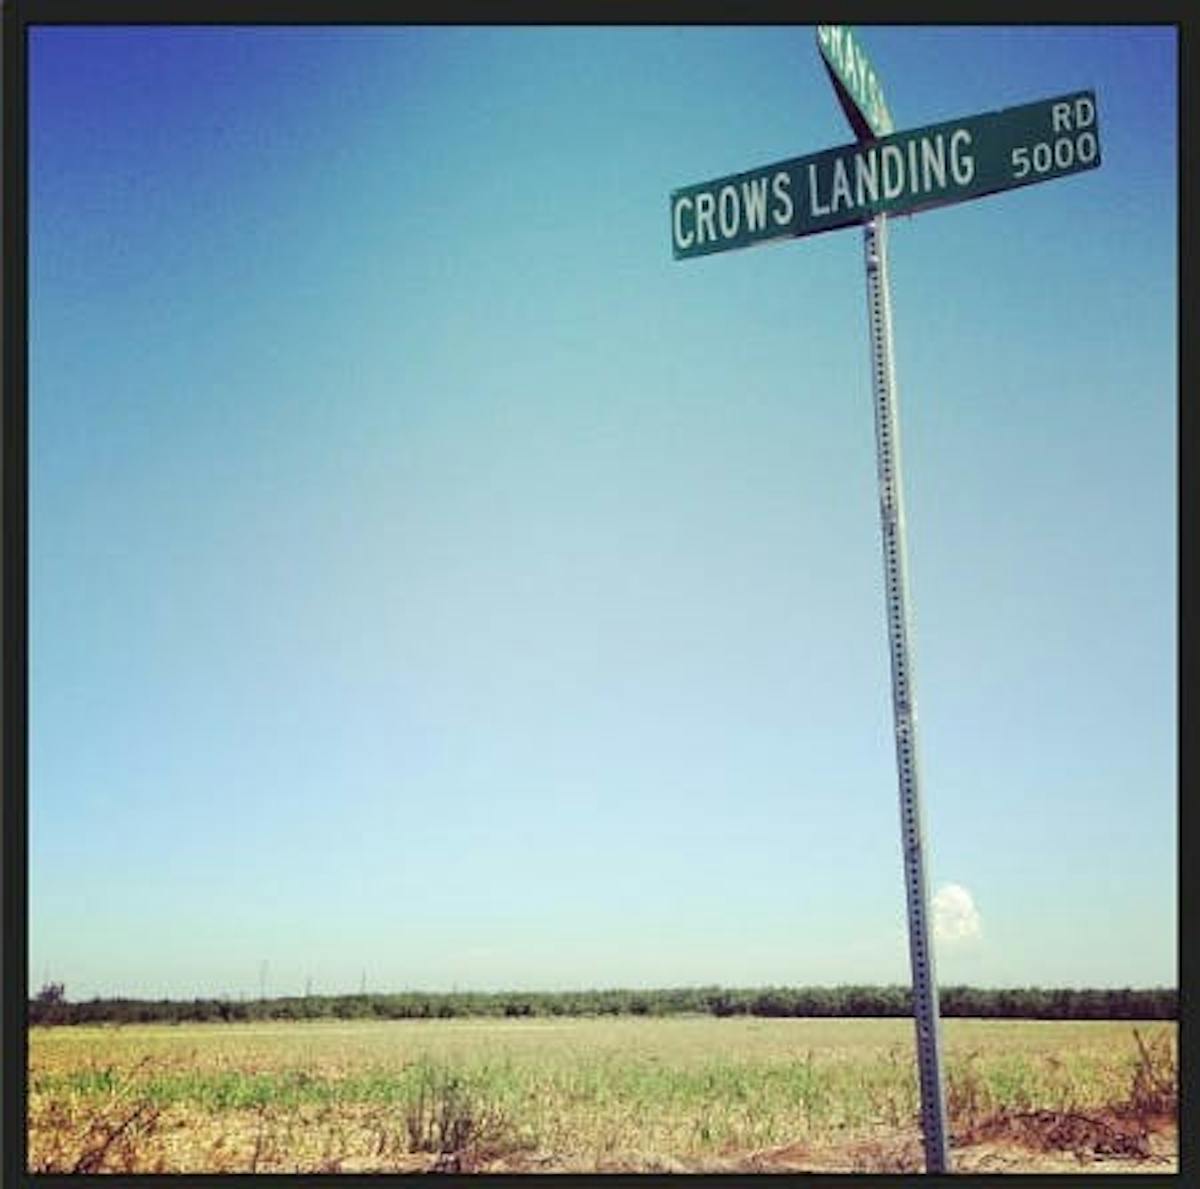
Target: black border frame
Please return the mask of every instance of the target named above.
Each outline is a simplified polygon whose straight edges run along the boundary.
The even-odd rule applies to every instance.
[[[474,0],[453,0],[452,11],[431,1],[390,5],[383,0],[353,0],[343,9],[333,0],[189,0],[170,6],[145,0],[1,0],[3,101],[3,401],[0,518],[3,524],[3,681],[0,709],[3,721],[0,886],[3,937],[0,1108],[0,1186],[77,1189],[87,1185],[197,1187],[257,1185],[265,1174],[33,1175],[26,1170],[28,766],[28,605],[27,176],[28,28],[40,24],[255,25],[524,25],[660,24],[783,25],[817,22],[825,13],[799,12],[768,1],[768,12],[712,0],[647,6],[624,0],[578,8],[570,16],[550,15],[539,5],[507,0],[502,9]],[[920,20],[881,13],[875,0],[850,0],[837,15],[850,23],[1041,24],[1169,25],[1177,29],[1179,238],[1177,327],[1179,347],[1178,496],[1178,914],[1180,1086],[1179,1172],[1175,1174],[1104,1173],[1104,1184],[1142,1186],[1200,1184],[1197,1148],[1200,1126],[1187,1129],[1184,1121],[1200,1119],[1196,1066],[1200,1058],[1193,1029],[1196,938],[1185,944],[1184,906],[1194,903],[1200,872],[1185,856],[1195,853],[1195,818],[1184,792],[1190,771],[1187,729],[1191,679],[1198,666],[1195,635],[1189,623],[1188,583],[1194,508],[1200,505],[1200,484],[1185,472],[1197,422],[1185,393],[1194,374],[1200,318],[1189,304],[1188,266],[1194,261],[1197,238],[1192,226],[1196,175],[1189,152],[1197,105],[1188,19],[1182,3],[1144,0],[1135,16],[1082,21],[1065,11],[1056,21],[1043,9],[1024,21],[1010,8],[990,5],[988,14],[965,16],[958,5],[924,3]],[[613,1185],[742,1184],[756,1177],[735,1175],[537,1174],[541,1181]],[[920,1176],[919,1184],[1088,1185],[1094,1173]],[[271,1174],[279,1183],[357,1189],[411,1178],[398,1174]],[[809,1185],[913,1185],[912,1175],[774,1174],[774,1180]],[[529,1180],[525,1176],[475,1174],[455,1179],[474,1184]]]

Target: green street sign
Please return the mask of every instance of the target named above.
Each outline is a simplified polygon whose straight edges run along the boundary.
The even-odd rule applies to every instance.
[[[672,246],[675,259],[686,259],[775,240],[809,235],[867,221],[875,215],[911,213],[984,196],[1098,167],[1101,159],[1095,96],[1090,90],[894,134],[866,143],[843,146],[675,190],[670,197]]]
[[[883,96],[882,85],[873,67],[863,52],[857,32],[851,26],[835,25],[818,25],[816,29],[817,44],[833,83],[836,94],[855,133],[861,141],[889,135],[895,127]]]

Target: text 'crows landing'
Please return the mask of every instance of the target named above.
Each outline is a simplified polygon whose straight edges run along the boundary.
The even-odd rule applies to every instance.
[[[803,236],[862,222],[879,213],[912,213],[1096,167],[1101,163],[1095,95],[1089,91],[899,133],[862,144],[844,146],[677,190],[671,196],[672,244],[676,258],[701,255],[785,237]]]

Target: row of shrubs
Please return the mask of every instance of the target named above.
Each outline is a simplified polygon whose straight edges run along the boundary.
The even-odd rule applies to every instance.
[[[207,999],[180,1000],[98,999],[71,1003],[57,985],[29,1001],[29,1024],[67,1024],[338,1019],[415,1019],[471,1017],[654,1016],[700,1013],[720,1017],[895,1017],[912,1015],[911,990],[903,986],[776,987],[753,989],[728,989],[714,986],[649,990],[622,989],[569,992],[478,992],[366,994],[285,997],[253,1000]],[[1177,1019],[1178,1006],[1176,989],[987,989],[949,985],[939,990],[942,1016],[1041,1019]]]

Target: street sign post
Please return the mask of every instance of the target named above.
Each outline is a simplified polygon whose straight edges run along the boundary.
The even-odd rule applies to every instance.
[[[906,539],[900,460],[899,412],[894,368],[887,238],[888,215],[881,211],[863,224],[882,541],[903,858],[922,1131],[926,1171],[937,1174],[949,1170],[940,1013],[935,957],[930,928],[930,901],[925,869],[927,846],[918,767],[915,698],[912,676]],[[837,27],[818,27],[817,37],[836,96],[860,143],[870,143],[894,130],[872,68],[854,39],[838,36]],[[910,150],[910,181],[916,181],[917,167],[911,157],[918,151],[925,166],[930,147],[942,144],[939,134],[909,137],[899,151]],[[963,128],[950,131],[950,146],[970,144],[970,133]],[[966,156],[951,165],[955,181],[964,179]],[[877,151],[880,163],[891,155],[891,146]],[[864,158],[855,158],[856,180]],[[834,162],[835,188],[840,163]],[[929,165],[936,167],[936,151]]]
[[[943,1085],[940,1017],[925,868],[926,834],[920,791],[900,448],[887,257],[887,225],[892,214],[909,214],[1099,167],[1101,157],[1095,95],[1089,90],[896,134],[878,77],[849,26],[817,26],[817,43],[836,95],[859,142],[675,190],[670,198],[672,249],[677,260],[863,224],[884,571],[913,1000],[926,1172],[950,1171]]]
[[[927,844],[919,775],[916,702],[913,674],[899,419],[894,363],[890,287],[888,277],[887,216],[881,215],[864,225],[864,238],[886,609],[892,684],[894,740],[898,774],[901,841],[905,885],[922,1132],[927,1172],[949,1171],[940,1014],[926,870]]]
[[[1082,92],[896,133],[866,143],[846,145],[677,189],[670,195],[672,242],[675,259],[685,259],[784,238],[800,237],[862,223],[880,214],[910,214],[1096,168],[1101,160],[1096,102],[1092,91]]]

